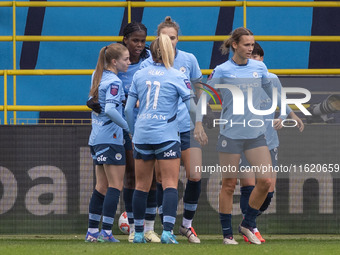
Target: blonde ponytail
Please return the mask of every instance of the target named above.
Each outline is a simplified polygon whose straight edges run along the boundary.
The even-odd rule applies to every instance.
[[[163,63],[167,69],[168,69],[173,66],[174,58],[175,55],[173,47],[170,39],[168,35],[162,34],[161,34],[151,43],[150,48],[152,55],[154,61]]]

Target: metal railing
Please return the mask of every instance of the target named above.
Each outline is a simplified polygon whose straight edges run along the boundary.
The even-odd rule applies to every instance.
[[[329,7],[335,8],[340,7],[340,1],[305,2],[281,1],[229,1],[189,1],[163,2],[159,1],[151,2],[133,2],[129,1],[123,2],[95,2],[57,1],[53,2],[43,1],[4,1],[0,3],[0,7],[11,7],[13,19],[12,36],[0,36],[0,41],[8,41],[12,42],[13,48],[13,70],[0,70],[0,76],[4,76],[4,105],[0,107],[0,111],[4,111],[4,124],[8,124],[7,111],[13,111],[13,124],[16,124],[16,111],[90,111],[86,106],[28,106],[16,104],[16,75],[91,75],[94,70],[16,70],[16,42],[21,41],[80,41],[122,41],[123,36],[32,36],[16,35],[16,8],[19,7],[123,7],[128,9],[128,22],[131,22],[131,12],[132,8],[141,7],[184,7],[188,8],[201,7],[243,7],[243,26],[246,27],[247,23],[247,7]],[[257,35],[254,40],[261,41],[297,41],[340,42],[340,36],[265,36]],[[272,69],[270,71],[278,75],[340,75],[340,69]],[[228,37],[227,35],[211,36],[179,36],[179,41],[222,41]],[[13,105],[8,105],[7,100],[8,76],[13,76]],[[203,69],[202,73],[206,75],[211,73],[212,69]],[[156,37],[152,36],[148,36],[146,41],[151,41]]]

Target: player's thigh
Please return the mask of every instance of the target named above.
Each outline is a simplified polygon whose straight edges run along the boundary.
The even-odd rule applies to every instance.
[[[219,152],[219,160],[223,179],[232,179],[237,178],[239,167],[240,154],[228,153],[223,152]]]
[[[126,158],[126,167],[124,179],[124,186],[125,188],[134,189],[135,187],[135,168],[134,164],[133,151],[131,150],[127,150],[126,152],[125,150]]]
[[[108,181],[105,173],[103,165],[97,165],[95,166],[96,184],[95,189],[100,193],[104,195],[106,194],[107,189],[108,185]]]
[[[162,177],[158,161],[156,159],[155,165],[155,169],[156,181],[160,183],[162,183]]]
[[[123,186],[124,175],[125,171],[125,165],[111,165],[105,164],[104,167],[105,173],[107,177],[109,186],[115,188],[119,190],[122,190]]]
[[[178,182],[179,176],[180,161],[179,157],[174,159],[168,159],[158,160],[159,165],[162,176],[162,182],[163,190],[167,188],[173,188],[177,189]]]
[[[245,153],[247,159],[251,166],[253,166],[256,177],[257,178],[271,178],[271,174],[273,169],[272,167],[272,163],[270,154],[267,146],[261,146],[252,149],[246,150]]]
[[[139,190],[146,192],[149,192],[153,178],[153,174],[155,162],[155,159],[147,160],[139,159],[135,159],[135,169],[136,185],[136,189]]]
[[[252,170],[250,163],[247,160],[245,156],[244,152],[242,152],[239,164],[239,170],[238,177],[240,181],[240,186],[242,187],[251,186],[255,186],[255,175]]]

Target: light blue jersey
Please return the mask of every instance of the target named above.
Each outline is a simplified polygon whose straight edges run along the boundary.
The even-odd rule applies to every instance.
[[[89,145],[108,144],[112,144],[123,145],[123,135],[122,128],[113,122],[112,121],[104,110],[99,114],[92,112],[92,129],[89,140]],[[108,70],[104,70],[102,76],[98,90],[98,101],[100,104],[102,109],[106,109],[108,104],[114,106],[118,113],[122,115],[122,102],[125,98],[122,82],[117,76],[116,74]]]
[[[132,82],[133,75],[141,68],[141,63],[146,59],[141,57],[138,63],[130,64],[128,68],[127,72],[120,72],[118,73],[118,77],[123,83],[123,87],[125,95],[128,95],[129,90],[131,86]],[[151,54],[149,50],[147,50],[149,56],[151,56]]]
[[[269,150],[271,150],[278,147],[279,145],[279,141],[277,131],[272,127],[272,123],[270,122],[265,122],[266,124],[266,129],[265,136]],[[260,110],[265,110],[269,109],[272,105],[272,101],[264,91],[263,92],[261,98]],[[269,73],[269,78],[270,78],[272,82],[274,87],[278,88],[278,93],[282,94],[281,93],[282,86],[279,79],[275,74],[271,73]],[[275,111],[274,113],[267,115],[263,116],[264,119],[274,119],[275,117]],[[287,110],[287,115],[292,111],[289,107]]]
[[[140,68],[141,63],[146,59],[141,57],[138,63],[130,64],[128,68],[127,72],[119,72],[118,74],[118,78],[122,81],[123,85],[124,92],[126,96],[127,96],[132,83],[132,80],[133,76]],[[135,118],[137,117],[138,112],[138,108],[135,108],[134,110]],[[147,51],[149,56],[151,55],[150,51],[148,49]],[[124,115],[124,110],[123,112],[123,117]]]
[[[176,54],[173,67],[181,72],[186,75],[187,79],[189,79],[193,85],[197,82],[201,80],[202,74],[198,62],[196,58],[193,54],[189,53],[176,49]],[[178,129],[180,133],[190,131],[190,129],[195,127],[191,121],[190,116],[186,107],[181,98],[178,102],[178,119],[179,129]],[[141,64],[141,68],[154,64],[151,56]],[[195,91],[194,85],[192,88]]]
[[[248,109],[248,88],[252,88],[252,103],[255,109],[260,109],[261,99],[264,89],[268,95],[271,96],[273,85],[268,72],[267,68],[263,62],[249,59],[246,65],[238,65],[231,59],[215,68],[208,82],[213,87],[217,84],[226,84],[236,86],[243,92],[244,98],[244,115],[239,115],[233,114],[233,96],[230,90],[226,88],[219,88],[222,96],[222,110],[220,118],[227,121],[227,123],[220,126],[220,134],[232,139],[254,139],[265,133],[266,129],[264,118],[260,115],[255,115]]]
[[[179,141],[178,124],[177,114],[178,110],[178,103],[179,97],[184,102],[190,99],[190,83],[185,75],[173,68],[166,69],[164,65],[158,63],[154,63],[138,71],[134,74],[132,85],[129,92],[129,98],[133,97],[140,102],[139,111],[134,128],[133,142],[137,144],[158,144],[169,141]],[[129,122],[130,128],[132,124]]]

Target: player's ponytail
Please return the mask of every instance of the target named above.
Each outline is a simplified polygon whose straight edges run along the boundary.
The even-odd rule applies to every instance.
[[[173,66],[174,58],[174,50],[170,39],[168,35],[162,34],[161,34],[151,43],[150,48],[152,55],[153,60],[156,62],[160,62],[164,64],[167,69],[168,69]]]
[[[230,37],[223,41],[223,42],[220,48],[222,55],[226,55],[229,53],[230,49],[231,48],[234,53],[235,49],[232,47],[232,43],[235,42],[238,44],[240,40],[241,36],[246,35],[253,35],[253,34],[249,29],[242,27],[237,28],[231,32]]]
[[[101,48],[98,59],[95,71],[93,76],[91,89],[89,95],[95,100],[93,101],[98,101],[98,89],[102,76],[102,75],[104,68],[104,58],[105,52],[108,47],[107,46],[102,48]]]
[[[106,69],[113,59],[117,59],[118,60],[122,55],[124,51],[127,51],[127,49],[124,45],[117,43],[113,43],[109,45],[104,47],[100,50],[98,59],[95,71],[93,77],[91,89],[89,94],[96,102],[98,99],[98,90],[102,76],[104,69]]]

